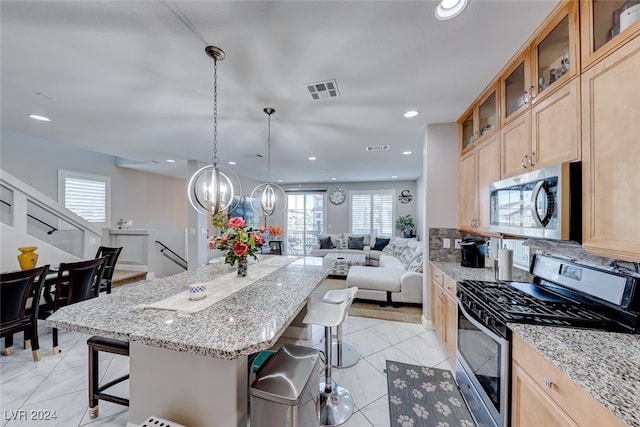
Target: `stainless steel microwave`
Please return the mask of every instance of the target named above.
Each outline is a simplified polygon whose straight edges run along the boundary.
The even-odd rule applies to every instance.
[[[581,163],[566,163],[501,180],[490,185],[490,230],[506,235],[561,240],[570,240],[581,242],[582,215],[581,206]]]

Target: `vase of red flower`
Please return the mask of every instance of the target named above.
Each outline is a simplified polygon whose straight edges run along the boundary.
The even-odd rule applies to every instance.
[[[232,265],[238,262],[238,276],[247,276],[247,267],[248,257],[250,256],[258,260],[256,253],[264,245],[265,241],[260,233],[265,232],[265,228],[261,227],[256,231],[250,231],[245,229],[245,222],[243,218],[239,217],[234,217],[229,220],[227,225],[228,227],[220,237],[212,237],[209,243],[210,249],[217,249],[225,251],[225,263]]]

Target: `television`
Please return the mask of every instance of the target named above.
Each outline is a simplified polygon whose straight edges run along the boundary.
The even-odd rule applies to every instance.
[[[239,200],[237,205],[230,213],[230,218],[237,217],[242,217],[245,221],[245,227],[257,229],[259,225],[259,221],[260,219],[258,213],[256,213],[252,207],[252,202],[253,204],[255,198],[244,196],[234,196],[234,203]]]

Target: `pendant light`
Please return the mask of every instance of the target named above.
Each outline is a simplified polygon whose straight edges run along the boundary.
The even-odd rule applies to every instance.
[[[266,107],[262,111],[268,115],[268,137],[267,174],[267,182],[259,185],[252,191],[251,197],[253,210],[260,215],[267,217],[279,215],[284,211],[285,205],[285,191],[278,185],[271,182],[271,116],[276,110],[270,107]]]
[[[206,46],[205,53],[214,60],[214,124],[213,147],[212,165],[206,166],[200,169],[191,177],[188,187],[188,195],[190,203],[198,213],[214,216],[220,212],[227,210],[231,212],[238,204],[242,193],[240,181],[236,174],[231,170],[218,164],[219,160],[217,153],[217,62],[226,58],[223,50],[215,46]]]

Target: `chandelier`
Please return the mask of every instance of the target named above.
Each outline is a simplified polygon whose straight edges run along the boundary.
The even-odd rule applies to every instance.
[[[199,213],[213,216],[225,210],[233,210],[240,201],[240,197],[234,197],[242,194],[240,180],[232,170],[219,165],[219,159],[217,153],[217,63],[225,58],[225,54],[223,50],[215,46],[206,46],[205,53],[214,60],[214,125],[212,165],[206,166],[194,173],[189,182],[188,189],[189,200],[194,209]]]
[[[285,191],[278,185],[271,182],[271,116],[276,110],[270,107],[267,107],[262,110],[268,115],[268,132],[267,177],[267,182],[258,185],[252,192],[251,197],[253,210],[260,215],[267,217],[279,215],[284,211],[285,203]]]

